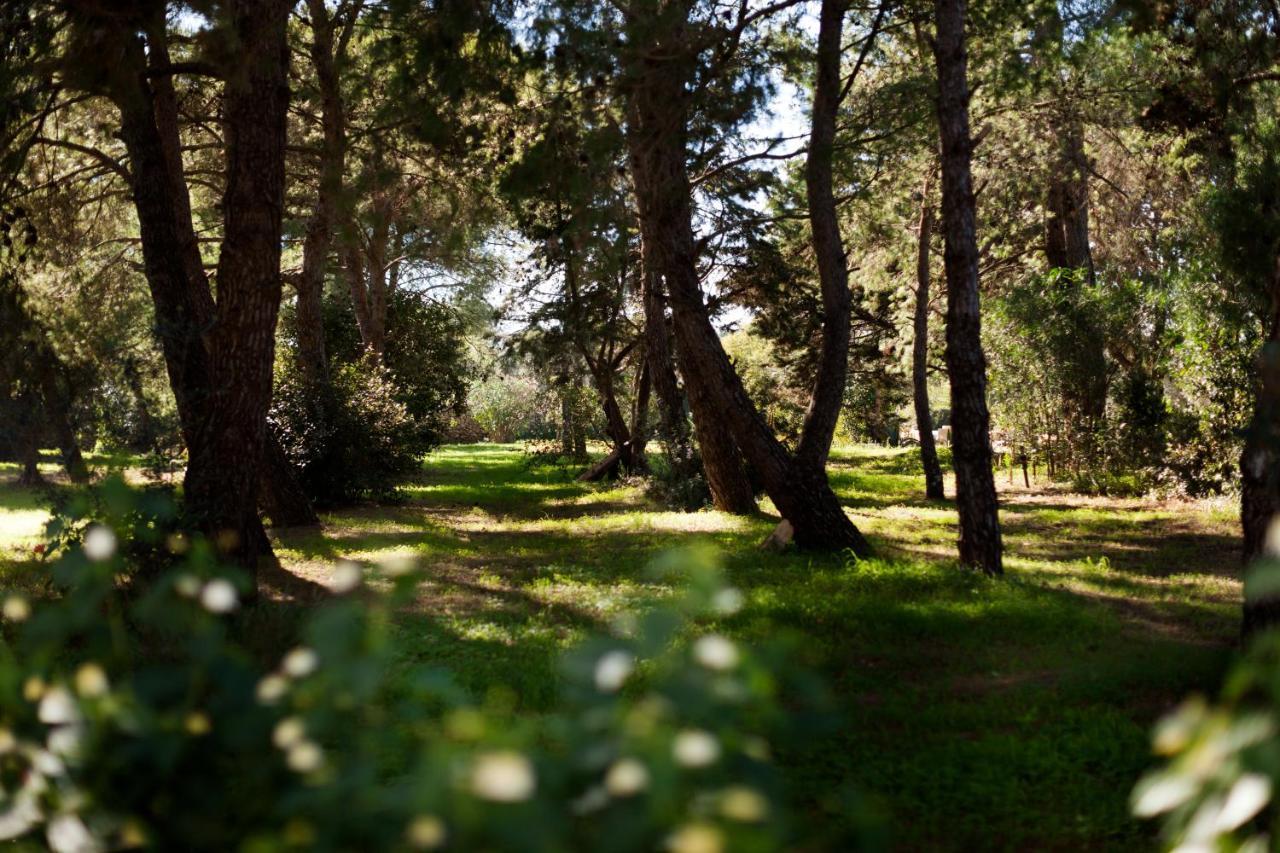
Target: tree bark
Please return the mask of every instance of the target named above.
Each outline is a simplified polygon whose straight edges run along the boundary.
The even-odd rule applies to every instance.
[[[817,50],[817,64],[809,148],[806,163],[806,182],[812,239],[820,281],[823,307],[822,340],[814,383],[795,453],[797,464],[824,471],[846,390],[852,300],[849,292],[847,262],[839,227],[833,188],[832,165],[838,108],[841,98],[841,44],[846,4],[840,0],[822,0]]]
[[[985,358],[982,350],[975,198],[972,189],[967,62],[965,38],[965,0],[935,0],[936,35],[934,48],[939,88],[937,107],[941,145],[942,183],[942,214],[945,236],[945,264],[948,293],[946,357],[951,383],[953,463],[956,475],[956,497],[960,526],[959,555],[961,562],[991,575],[1002,575],[1002,545],[992,464],[986,396]]]
[[[928,389],[928,323],[930,307],[930,244],[933,225],[929,181],[927,177],[921,192],[921,205],[917,239],[917,283],[914,316],[914,334],[912,360],[913,401],[919,435],[920,451],[926,486],[926,498],[933,500],[945,500],[944,482],[933,433],[933,424]]]
[[[697,429],[726,429],[748,462],[760,477],[779,512],[795,528],[795,542],[802,547],[848,549],[867,555],[870,546],[847,516],[827,481],[825,469],[796,465],[754,405],[728,357],[709,318],[698,274],[692,224],[692,197],[686,162],[688,87],[698,56],[684,44],[686,22],[670,14],[659,20],[650,20],[629,41],[647,45],[628,69],[628,148],[643,237],[664,277],[673,316],[677,349]]]
[[[1280,557],[1275,545],[1269,542],[1269,532],[1280,514],[1280,256],[1277,255],[1270,285],[1272,312],[1267,340],[1257,358],[1258,377],[1254,413],[1240,462],[1241,478],[1241,520],[1243,539],[1243,563],[1246,573],[1260,559]],[[1280,626],[1280,596],[1249,595],[1248,582],[1243,610],[1242,635],[1246,641],[1262,630]]]
[[[229,70],[224,90],[223,115],[226,150],[226,183],[223,197],[224,233],[217,271],[218,295],[215,318],[207,336],[213,353],[209,410],[192,450],[185,480],[186,499],[227,557],[256,575],[260,557],[272,553],[256,510],[267,433],[266,416],[271,397],[274,336],[281,297],[280,240],[284,201],[286,124],[289,97],[286,29],[290,0],[233,0],[229,14],[240,49],[237,67]]]

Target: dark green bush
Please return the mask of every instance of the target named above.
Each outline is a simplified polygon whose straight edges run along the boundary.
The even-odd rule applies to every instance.
[[[335,366],[327,383],[310,383],[290,367],[277,379],[268,422],[299,472],[304,488],[318,505],[331,505],[386,496],[394,491],[395,483],[418,468],[422,456],[435,446],[437,435],[433,425],[416,420],[401,401],[386,369],[369,361]]]

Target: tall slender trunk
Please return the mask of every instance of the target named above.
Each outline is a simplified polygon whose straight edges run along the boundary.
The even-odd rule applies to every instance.
[[[153,418],[145,395],[141,376],[135,359],[130,355],[125,361],[123,367],[123,375],[127,386],[134,399],[134,404],[138,421],[138,426],[131,444],[134,448],[149,451],[155,450],[157,437]]]
[[[207,335],[212,358],[210,406],[193,446],[185,480],[186,500],[229,558],[256,574],[260,557],[271,553],[257,513],[258,490],[267,434],[266,417],[271,398],[274,336],[281,297],[280,238],[284,203],[286,123],[289,94],[287,82],[288,56],[286,32],[290,0],[236,0],[230,6],[230,17],[240,48],[237,67],[228,70],[223,99],[223,119],[226,142],[226,183],[223,197],[224,231],[217,272],[218,294],[215,319]]]
[[[812,115],[812,123],[805,175],[813,246],[818,268],[823,304],[822,340],[815,379],[795,454],[798,464],[821,470],[825,467],[845,393],[850,335],[852,302],[848,284],[847,262],[840,232],[833,187],[832,166],[837,114],[841,96],[841,42],[846,4],[841,0],[822,0],[817,50],[817,68]]]
[[[324,282],[332,245],[338,202],[343,189],[346,149],[346,120],[337,66],[341,44],[346,42],[335,34],[335,22],[323,0],[306,0],[312,34],[309,53],[320,96],[320,119],[322,134],[318,182],[312,214],[307,223],[303,244],[302,269],[296,281],[297,360],[303,376],[313,382],[324,382],[328,375],[327,357],[322,315]]]
[[[928,499],[941,500],[945,498],[943,475],[937,454],[928,389],[928,323],[930,307],[930,246],[933,223],[929,181],[927,177],[921,192],[921,206],[917,237],[917,282],[914,314],[912,366],[913,401]]]
[[[692,198],[686,163],[688,99],[687,85],[696,56],[690,56],[683,42],[682,21],[668,28],[645,52],[635,58],[630,74],[627,141],[644,242],[652,245],[655,260],[664,277],[673,315],[677,348],[697,429],[726,427],[742,454],[760,477],[779,512],[792,525],[796,542],[800,547],[848,548],[860,554],[870,553],[869,545],[847,516],[826,479],[825,469],[795,464],[754,405],[728,357],[709,318],[698,274],[692,224]]]
[[[1256,360],[1258,373],[1255,408],[1240,462],[1241,478],[1241,520],[1243,539],[1243,562],[1246,573],[1259,559],[1280,557],[1275,545],[1269,541],[1269,532],[1280,516],[1280,254],[1275,259],[1270,287],[1272,310],[1267,339]],[[1273,628],[1280,624],[1280,596],[1249,595],[1249,585],[1246,581],[1242,633],[1246,640],[1263,629]]]
[[[982,350],[975,198],[972,189],[971,165],[972,141],[970,136],[965,33],[966,0],[935,0],[936,34],[934,47],[939,89],[937,108],[941,143],[942,213],[945,235],[945,264],[948,293],[946,357],[951,385],[953,458],[960,526],[959,560],[994,576],[1002,573],[1002,545],[993,472],[986,393],[985,358]]]

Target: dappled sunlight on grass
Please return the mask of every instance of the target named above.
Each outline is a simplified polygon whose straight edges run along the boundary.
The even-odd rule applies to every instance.
[[[1010,848],[1148,847],[1149,830],[1128,818],[1126,794],[1149,760],[1147,732],[1157,715],[1190,691],[1212,691],[1238,629],[1237,524],[1230,504],[1086,498],[999,479],[1008,576],[994,581],[955,566],[956,515],[950,502],[925,501],[916,451],[873,447],[836,447],[830,468],[833,486],[878,553],[862,562],[847,555],[767,552],[758,547],[777,521],[769,500],[749,519],[712,511],[675,513],[654,505],[638,485],[577,483],[578,468],[537,463],[516,445],[449,446],[432,453],[396,504],[325,512],[323,528],[274,531],[276,550],[287,568],[320,583],[332,583],[339,558],[360,562],[373,589],[385,587],[396,566],[412,560],[424,569],[424,581],[395,628],[405,658],[447,667],[480,695],[498,685],[513,690],[522,709],[541,710],[555,702],[557,651],[590,632],[613,630],[618,619],[672,594],[675,580],[649,571],[651,559],[674,547],[707,543],[722,552],[727,574],[745,595],[746,607],[716,628],[742,639],[791,637],[794,656],[825,674],[846,717],[838,735],[782,757],[817,811],[847,776],[880,797],[903,848],[974,849],[997,837]],[[0,534],[7,549],[30,540],[47,516],[40,494],[0,487]]]

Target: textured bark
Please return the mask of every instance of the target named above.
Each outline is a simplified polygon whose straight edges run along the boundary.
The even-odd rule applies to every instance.
[[[136,71],[115,77],[109,93],[121,114],[121,134],[129,154],[133,195],[141,232],[145,274],[155,307],[156,326],[177,406],[184,442],[192,459],[207,452],[199,443],[210,434],[206,428],[215,411],[213,362],[223,358],[209,333],[217,321],[219,307],[215,305],[198,246],[181,158],[177,103],[170,78],[163,74],[145,75],[147,65],[168,65],[163,21],[151,21],[146,28],[148,39],[146,45],[130,31],[115,31],[123,65]],[[301,524],[318,521],[290,466],[270,466],[264,473],[264,490],[276,516]],[[261,523],[245,541],[255,542],[265,556],[271,553]],[[198,516],[208,514],[189,500],[189,506]]]
[[[914,314],[912,367],[913,403],[920,440],[920,451],[926,486],[926,498],[940,501],[945,498],[943,476],[933,435],[933,424],[928,389],[928,324],[930,305],[930,246],[932,230],[932,206],[929,196],[929,182],[926,178],[923,189],[917,239],[917,283]]]
[[[810,139],[806,165],[806,182],[812,239],[820,280],[823,307],[822,340],[814,383],[796,450],[796,462],[820,471],[825,467],[845,393],[851,322],[851,296],[849,292],[847,262],[840,232],[833,189],[832,164],[837,114],[841,96],[841,44],[845,3],[840,0],[822,0],[817,50],[817,64]]]
[[[212,358],[209,408],[193,443],[185,481],[186,502],[226,556],[256,576],[260,558],[271,553],[256,509],[267,429],[266,416],[271,397],[274,336],[281,296],[280,239],[284,201],[286,118],[288,104],[286,24],[291,3],[285,0],[239,0],[230,4],[230,20],[240,47],[236,67],[229,69],[224,91],[223,120],[226,149],[226,183],[223,197],[224,231],[217,272],[218,296],[214,320],[207,336]]]
[[[328,373],[322,311],[324,280],[332,247],[338,204],[343,188],[346,151],[346,120],[337,65],[345,49],[346,33],[339,36],[335,27],[351,25],[336,23],[323,0],[306,0],[312,33],[309,54],[320,96],[320,118],[322,134],[318,182],[312,214],[307,223],[303,244],[302,269],[296,281],[295,313],[297,330],[297,360],[303,375],[313,382],[325,382]]]
[[[937,111],[940,131],[942,174],[942,214],[945,236],[945,264],[948,295],[946,356],[951,386],[953,463],[956,475],[956,499],[960,524],[959,554],[961,562],[993,575],[1002,574],[1002,545],[993,472],[986,395],[985,357],[982,350],[975,198],[972,189],[967,62],[964,27],[966,3],[962,0],[935,0],[936,34],[934,47],[939,89]]]
[[[700,463],[715,508],[735,514],[751,514],[757,510],[754,493],[732,438],[721,423],[717,429],[714,412],[694,413],[695,431],[702,454],[695,454],[675,369],[661,282],[662,276],[654,241],[642,234],[642,293],[645,315],[645,352],[659,404],[659,431],[666,445],[668,460],[678,478],[695,477]]]
[[[628,68],[628,139],[630,163],[644,239],[665,282],[673,316],[677,351],[700,440],[703,429],[726,429],[744,457],[760,477],[779,512],[795,527],[795,542],[801,547],[848,548],[859,554],[869,553],[869,545],[851,522],[827,482],[825,470],[796,464],[779,442],[751,400],[728,357],[711,322],[700,286],[692,226],[692,198],[686,162],[688,86],[697,57],[685,44],[684,21],[669,10],[657,20],[646,20],[644,32],[633,32],[629,41],[647,45]]]
[[[1241,520],[1243,539],[1243,563],[1246,572],[1259,559],[1280,557],[1275,548],[1268,545],[1268,533],[1280,514],[1280,256],[1277,256],[1270,285],[1272,308],[1268,338],[1257,359],[1258,378],[1254,413],[1240,462],[1241,478]],[[1242,633],[1246,640],[1261,630],[1280,626],[1280,596],[1246,598],[1244,603]]]

